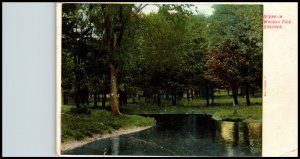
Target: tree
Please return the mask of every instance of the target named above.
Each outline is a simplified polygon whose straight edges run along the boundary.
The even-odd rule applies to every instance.
[[[88,49],[86,44],[87,42],[87,35],[90,34],[90,29],[87,25],[87,18],[84,17],[85,15],[87,5],[73,4],[63,4],[62,25],[62,48],[63,58],[62,69],[63,69],[62,73],[64,73],[62,77],[64,81],[67,79],[74,79],[74,82],[68,81],[61,83],[65,86],[67,82],[69,83],[69,88],[72,83],[75,94],[75,99],[77,110],[79,107],[81,101],[84,101],[86,94],[84,83],[85,83],[84,79],[85,73],[83,68],[83,64],[82,62],[86,55],[87,49]],[[70,59],[74,60],[73,61],[73,67],[71,66]],[[71,53],[73,57],[70,57]],[[70,72],[72,68],[72,74]]]
[[[209,19],[209,31],[210,37],[208,61],[207,63],[208,67],[208,74],[210,79],[222,86],[231,88],[234,101],[236,105],[238,104],[237,93],[237,89],[243,84],[245,85],[247,105],[250,105],[249,88],[249,83],[261,77],[262,45],[262,5],[215,5],[215,12]]]
[[[186,91],[188,95],[193,90],[205,88],[207,101],[207,105],[209,105],[209,98],[212,97],[212,105],[213,103],[213,83],[204,74],[207,69],[205,65],[206,61],[207,43],[207,18],[204,16],[192,16],[187,13],[175,14],[164,11],[163,9],[170,9],[171,7],[165,4],[157,14],[144,15],[141,21],[147,26],[141,26],[136,33],[137,37],[135,37],[136,41],[131,52],[134,52],[128,62],[129,70],[135,70],[131,77],[132,81],[139,81],[139,87],[146,92],[145,95],[150,94],[155,94],[158,98],[162,92],[166,94],[166,98],[170,93],[172,96],[172,103],[175,104],[177,94]],[[157,101],[158,105],[160,103],[158,99]],[[198,97],[199,93],[196,94]]]

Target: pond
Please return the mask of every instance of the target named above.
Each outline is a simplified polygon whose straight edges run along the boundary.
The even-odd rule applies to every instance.
[[[212,119],[211,116],[205,115],[191,115],[186,114],[176,115],[147,115],[155,118],[157,122],[156,126],[142,131],[113,137],[99,140],[90,143],[74,149],[63,152],[62,154],[69,155],[120,155],[143,156],[261,156],[262,142],[262,124],[255,122],[246,123],[244,122],[218,121]]]

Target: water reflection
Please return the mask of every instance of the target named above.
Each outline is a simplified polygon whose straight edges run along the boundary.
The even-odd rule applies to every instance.
[[[239,122],[217,121],[213,120],[210,116],[196,115],[153,115],[157,121],[157,126],[151,128],[143,131],[114,137],[93,142],[72,150],[63,152],[63,154],[99,155],[120,155],[167,156],[246,156],[261,156],[261,123],[247,123]]]
[[[224,140],[226,142],[232,143],[234,140],[233,134],[234,130],[233,132],[234,128],[234,122],[233,122],[223,121],[225,122],[220,122],[221,134],[221,136]]]
[[[112,139],[112,143],[111,145],[112,153],[110,154],[114,155],[118,155],[119,153],[119,136],[114,137]]]
[[[230,122],[224,121],[226,122],[220,122],[220,125],[221,135],[220,135],[225,142],[228,157],[229,156],[234,156],[235,153],[234,152],[233,145],[234,147],[235,137],[236,137],[234,133],[235,127],[236,127],[234,122]]]
[[[247,125],[249,130],[249,142],[250,148],[252,153],[261,153],[262,142],[261,137],[262,139],[262,127],[261,123],[257,123],[253,122],[252,123],[248,123]]]
[[[261,123],[253,122],[248,123],[240,122],[220,121],[219,124],[221,137],[224,142],[226,143],[226,147],[228,156],[235,156],[238,154],[249,155],[246,153],[240,153],[249,151],[253,154],[261,154],[262,142],[262,131],[262,127]],[[240,152],[238,152],[234,150],[238,150]],[[239,149],[236,148],[238,147]]]

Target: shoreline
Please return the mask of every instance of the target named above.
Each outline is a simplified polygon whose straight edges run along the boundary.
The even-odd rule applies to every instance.
[[[78,140],[68,141],[64,143],[61,143],[60,147],[60,155],[62,155],[61,153],[64,151],[71,150],[75,148],[79,147],[97,140],[103,139],[120,135],[128,134],[144,130],[148,129],[154,126],[147,126],[145,127],[139,127],[127,128],[122,128],[115,131],[111,133],[103,134],[96,134],[92,136],[94,137],[87,137],[81,140],[77,141]]]
[[[233,118],[225,117],[227,118],[222,117],[224,118],[215,115],[212,113],[208,113],[205,112],[201,113],[184,113],[187,115],[206,115],[211,116],[211,118],[217,121],[226,121],[239,122],[243,122],[247,123],[252,122],[262,123],[262,119],[257,119],[247,118],[243,119],[245,118]],[[176,113],[161,113],[157,114],[153,113],[149,113],[145,114],[129,114],[132,115],[176,115]],[[182,115],[181,113],[180,115]]]

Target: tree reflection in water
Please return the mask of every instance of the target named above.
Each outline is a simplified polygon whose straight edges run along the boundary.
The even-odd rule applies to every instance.
[[[228,152],[228,156],[235,156],[239,153],[240,155],[240,152],[236,153],[236,151],[240,150],[235,147],[239,147],[243,149],[250,149],[251,152],[255,154],[261,154],[261,146],[262,148],[261,139],[261,133],[262,125],[261,123],[253,122],[247,123],[241,122],[221,121],[219,123],[220,133],[220,137],[221,137],[223,142],[225,142],[227,151]]]

